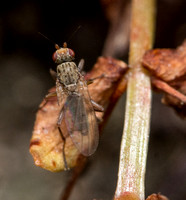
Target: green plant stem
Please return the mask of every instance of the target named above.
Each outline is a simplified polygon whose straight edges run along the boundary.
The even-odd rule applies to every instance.
[[[152,45],[154,29],[154,22],[155,0],[133,0],[132,3],[131,31],[130,36],[130,41],[129,64],[131,68],[129,72],[128,84],[127,89],[127,97],[125,117],[125,121],[122,139],[120,154],[120,158],[117,187],[115,194],[115,199],[128,199],[133,200],[135,199],[144,200],[144,183],[146,163],[147,152],[148,148],[149,128],[150,121],[151,103],[151,86],[150,79],[146,71],[142,67],[140,62],[142,57],[146,50],[150,49]]]

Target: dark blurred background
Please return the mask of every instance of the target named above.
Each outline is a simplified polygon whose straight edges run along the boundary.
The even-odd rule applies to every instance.
[[[35,118],[35,111],[47,91],[54,83],[49,73],[49,68],[55,68],[51,56],[55,49],[53,43],[43,38],[38,32],[42,33],[61,46],[65,40],[76,53],[77,62],[82,58],[86,60],[85,71],[89,70],[96,61],[97,57],[101,55],[109,29],[110,23],[104,12],[104,1],[93,0],[87,1],[59,0],[53,1],[4,1],[0,8],[0,85],[1,89],[0,110],[0,200],[18,200],[22,199],[29,200],[58,200],[62,190],[70,176],[70,172],[52,173],[35,166],[29,151],[29,145]],[[177,116],[174,111],[160,103],[161,94],[153,94],[152,115],[146,178],[146,196],[152,193],[160,192],[173,200],[186,200],[186,123]],[[98,150],[90,159],[90,164],[77,183],[74,189],[70,199],[75,200],[99,199],[107,200],[112,199],[116,186],[120,143],[123,126],[123,112],[125,105],[125,95],[123,95],[116,107],[104,131]],[[186,0],[158,0],[157,5],[157,17],[155,43],[155,47],[166,48],[174,48],[182,43],[186,35]],[[119,56],[127,62],[127,52]],[[76,32],[78,26],[82,27]]]

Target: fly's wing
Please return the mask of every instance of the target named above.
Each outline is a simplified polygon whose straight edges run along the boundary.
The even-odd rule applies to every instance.
[[[85,82],[79,81],[78,86],[78,92],[68,96],[66,102],[64,106],[64,118],[67,130],[70,135],[72,140],[76,147],[80,152],[82,154],[86,156],[88,156],[94,153],[97,148],[98,144],[99,136],[97,121],[91,101],[89,96],[88,89]]]

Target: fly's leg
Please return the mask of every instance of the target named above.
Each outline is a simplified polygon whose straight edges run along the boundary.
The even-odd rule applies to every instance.
[[[85,74],[82,72],[84,65],[84,59],[81,59],[78,65],[78,71],[82,73],[83,76]],[[94,80],[105,77],[104,73],[103,75],[102,73],[100,76],[87,80],[87,85],[92,83]]]
[[[96,102],[91,99],[91,102],[95,111],[99,112],[103,112],[104,110],[104,108],[100,105],[96,103]]]
[[[44,102],[39,106],[39,110],[41,110],[47,103],[50,98],[53,97],[57,96],[57,94],[55,90],[54,92],[52,92],[46,95],[44,99]]]
[[[86,81],[87,85],[92,84],[94,80],[103,78],[104,76],[105,78],[105,74],[102,74],[94,78],[90,79]]]
[[[91,99],[91,102],[93,106],[94,111],[101,112],[105,111],[104,110],[104,108],[100,105],[96,103],[96,102]],[[102,118],[100,118],[96,116],[97,120],[98,123],[102,122]]]
[[[61,137],[63,141],[63,146],[62,151],[64,163],[65,170],[69,170],[71,168],[69,168],[66,160],[65,149],[66,140],[65,137],[64,137],[60,127],[58,125],[58,129],[60,133]]]
[[[59,117],[57,123],[58,129],[60,134],[63,141],[63,146],[62,151],[64,163],[65,170],[69,170],[69,168],[66,160],[65,149],[66,140],[64,136],[60,127],[61,124],[64,116],[63,113],[64,110],[63,107],[59,115]]]

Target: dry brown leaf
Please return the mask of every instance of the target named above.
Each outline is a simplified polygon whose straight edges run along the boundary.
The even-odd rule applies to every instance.
[[[64,170],[64,161],[62,155],[62,151],[63,143],[59,133],[57,127],[56,123],[58,118],[59,112],[59,107],[57,103],[57,98],[52,98],[54,99],[50,99],[42,109],[37,111],[36,119],[32,136],[30,143],[30,152],[34,159],[36,165],[48,170],[55,172],[57,171]],[[106,76],[100,79],[96,79],[93,83],[89,85],[89,92],[92,99],[96,102],[104,107],[105,111],[104,113],[100,113],[96,112],[97,118],[101,119],[106,117],[105,114],[113,105],[111,107],[110,99],[115,101],[111,103],[115,104],[117,100],[122,93],[121,88],[124,92],[126,85],[126,81],[122,79],[123,76],[128,68],[124,62],[109,58],[100,57],[91,72],[86,75],[86,79],[94,78],[100,75],[104,74]],[[71,168],[77,165],[80,154],[73,144],[71,138],[67,136],[66,140],[65,151],[66,158],[68,166]],[[114,91],[117,90],[117,86],[119,89],[119,93]],[[56,90],[53,87],[50,91]]]
[[[186,116],[186,103],[184,103],[179,99],[169,94],[168,94],[164,95],[164,96],[162,100],[163,103],[174,108],[174,109],[180,117],[184,118],[185,120]],[[176,90],[180,92],[180,93],[185,95],[186,98],[186,80],[179,80],[174,83],[171,83],[172,87],[178,89]]]
[[[186,74],[186,41],[184,41],[183,44],[176,49],[156,49],[148,51],[145,54],[142,61],[143,66],[149,70],[154,76],[166,82],[174,81],[178,79]]]
[[[163,103],[170,106],[174,108],[181,117],[185,118],[186,116],[186,41],[184,41],[183,44],[176,49],[175,50],[169,49],[159,49],[151,50],[145,53],[145,54],[142,61],[143,66],[148,69],[153,76],[152,79],[152,84],[157,88],[165,92],[165,94],[162,100]]]
[[[160,194],[153,194],[149,196],[148,197],[146,200],[167,200],[169,199],[165,196]]]

